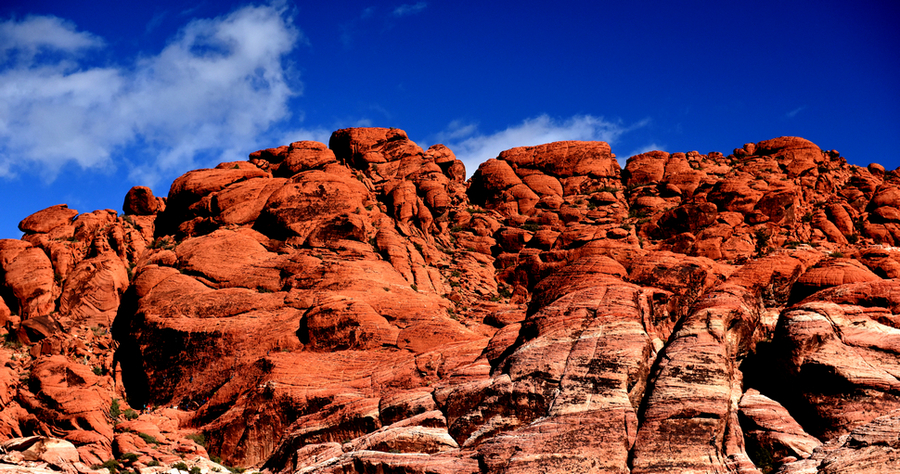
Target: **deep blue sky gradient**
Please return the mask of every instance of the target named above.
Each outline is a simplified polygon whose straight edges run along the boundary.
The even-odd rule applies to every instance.
[[[824,149],[837,149],[853,164],[877,162],[892,170],[900,165],[893,141],[900,135],[900,35],[895,24],[900,15],[899,2],[780,1],[776,2],[555,2],[527,8],[512,2],[402,1],[394,2],[288,2],[255,5],[279,9],[282,20],[298,34],[296,44],[280,58],[285,83],[294,93],[284,103],[291,112],[237,146],[243,154],[351,126],[366,125],[403,128],[423,149],[437,142],[456,143],[468,139],[489,138],[542,116],[560,128],[578,117],[600,118],[618,130],[610,144],[620,159],[648,149],[729,153],[744,144],[787,135],[808,138]],[[116,146],[111,165],[86,169],[61,155],[54,164],[59,173],[47,173],[47,164],[19,158],[25,151],[8,146],[0,133],[0,161],[11,167],[6,176],[0,175],[0,238],[20,238],[17,223],[32,212],[62,202],[83,212],[106,208],[119,209],[130,186],[150,184],[158,195],[166,195],[171,180],[192,168],[217,164],[223,156],[214,146],[193,156],[193,161],[155,169],[153,183],[139,182],[132,170],[157,158],[139,135]],[[22,22],[47,14],[69,21],[76,31],[102,39],[104,45],[79,56],[76,69],[115,68],[127,74],[138,69],[138,61],[159,55],[193,19],[220,19],[250,4],[242,2],[204,2],[187,9],[179,2],[73,2],[32,0],[0,6],[0,22]],[[0,75],[16,67],[14,59],[0,57]],[[290,136],[291,130],[310,130],[311,136]],[[53,51],[45,51],[41,61],[54,61]],[[0,115],[0,124],[18,119]]]

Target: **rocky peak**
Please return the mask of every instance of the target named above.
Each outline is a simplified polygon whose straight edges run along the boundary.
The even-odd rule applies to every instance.
[[[8,341],[0,350],[0,425],[4,462],[41,470],[93,472],[105,465],[156,473],[154,465],[221,472],[226,464],[286,472],[813,472],[873,463],[896,470],[897,355],[900,351],[900,250],[900,174],[875,164],[860,168],[802,138],[784,137],[744,145],[730,154],[652,151],[629,158],[623,170],[605,142],[566,141],[507,150],[480,165],[467,183],[464,164],[443,144],[423,150],[398,128],[352,128],[335,131],[327,144],[304,140],[251,153],[249,159],[186,173],[174,181],[166,198],[136,186],[125,196],[122,215],[109,209],[82,214],[59,204],[23,219],[23,240],[0,240],[0,323]]]

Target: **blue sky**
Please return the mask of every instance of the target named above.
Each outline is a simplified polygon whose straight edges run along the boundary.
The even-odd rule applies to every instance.
[[[374,2],[203,2],[189,6],[176,2],[82,2],[31,0],[0,5],[0,238],[20,238],[17,223],[32,212],[63,202],[82,212],[106,208],[118,210],[129,187],[145,184],[164,197],[172,180],[188,170],[245,158],[255,150],[307,139],[326,141],[333,130],[355,126],[402,127],[420,146],[447,143],[473,173],[478,163],[512,147],[566,139],[607,140],[623,163],[628,156],[651,149],[728,153],[743,144],[786,135],[805,137],[825,149],[838,149],[852,164],[880,163],[892,170],[900,165],[893,141],[900,135],[900,37],[895,24],[900,15],[899,2],[780,1],[776,2],[548,2],[530,9],[513,2],[420,1]]]

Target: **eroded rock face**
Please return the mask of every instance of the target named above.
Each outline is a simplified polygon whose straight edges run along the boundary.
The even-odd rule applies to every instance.
[[[772,472],[837,472],[893,467],[899,405],[897,378],[900,253],[888,245],[900,240],[900,175],[877,166],[858,167],[802,138],[784,137],[736,148],[731,155],[651,151],[631,158],[622,170],[607,143],[567,141],[508,150],[481,165],[467,184],[463,164],[442,144],[424,150],[398,128],[356,128],[336,131],[327,144],[306,140],[255,152],[247,160],[189,172],[174,181],[165,199],[137,186],[125,196],[123,217],[110,209],[81,214],[60,204],[22,220],[23,240],[0,240],[0,325],[10,341],[0,352],[0,434],[13,442],[3,460],[24,463],[28,449],[60,452],[58,470],[82,470],[115,457],[140,470],[155,461],[170,467],[184,458],[202,469],[219,468],[209,457],[279,473]]]

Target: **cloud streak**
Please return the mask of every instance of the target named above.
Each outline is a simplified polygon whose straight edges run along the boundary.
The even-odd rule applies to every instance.
[[[159,54],[134,60],[131,64],[109,67],[90,66],[83,56],[84,50],[103,47],[103,41],[90,33],[78,32],[74,25],[54,17],[32,17],[0,23],[1,52],[4,62],[0,64],[0,177],[38,169],[52,181],[63,165],[73,162],[85,169],[110,169],[125,163],[132,176],[153,181],[161,172],[185,169],[208,161],[245,158],[247,144],[268,131],[273,124],[290,116],[286,101],[300,93],[300,83],[292,80],[282,59],[304,39],[283,11],[271,6],[248,6],[214,19],[196,19],[184,26]]]
[[[619,122],[612,122],[600,117],[588,115],[578,115],[562,120],[554,119],[544,114],[533,118],[526,119],[520,124],[487,135],[479,133],[476,125],[463,123],[458,121],[451,123],[445,131],[438,135],[437,140],[447,145],[466,166],[467,172],[470,176],[480,164],[489,159],[497,157],[500,152],[515,147],[537,145],[564,140],[603,141],[613,144],[623,133],[648,125],[649,120],[643,120],[628,127]]]
[[[400,17],[412,15],[419,13],[424,10],[427,6],[427,2],[422,1],[414,4],[404,4],[398,7],[393,10],[393,16]]]
[[[786,113],[785,116],[787,118],[793,118],[795,117],[802,111],[807,107],[805,105],[796,108]]]

